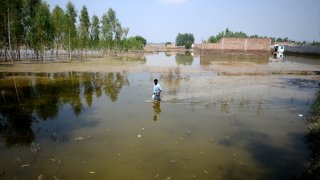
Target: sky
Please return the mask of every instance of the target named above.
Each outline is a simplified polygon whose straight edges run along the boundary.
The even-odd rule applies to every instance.
[[[280,37],[282,38],[287,37],[292,40],[301,41],[320,41],[320,0],[222,0],[126,0],[70,0],[75,6],[79,14],[84,4],[87,8],[90,16],[96,15],[100,18],[111,8],[115,10],[117,16],[123,27],[128,27],[129,31],[128,36],[142,35],[149,43],[174,42],[178,33],[193,33],[196,42],[200,42],[207,39],[212,35],[216,35],[227,28],[232,31],[240,31],[244,32],[248,35],[252,35],[256,34],[260,36]],[[68,0],[44,0],[49,4],[51,11],[57,4],[65,10]]]

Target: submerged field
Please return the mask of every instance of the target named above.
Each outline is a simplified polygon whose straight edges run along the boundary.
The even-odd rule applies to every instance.
[[[305,141],[306,124],[304,120],[319,88],[320,79],[317,74],[320,68],[319,60],[301,57],[286,57],[281,61],[270,61],[268,57],[207,56],[202,58],[188,54],[160,54],[147,55],[143,58],[97,59],[64,63],[44,63],[38,64],[20,63],[0,66],[0,151],[1,157],[0,172],[3,179],[90,179],[248,179],[298,179],[310,161],[310,152]],[[163,90],[161,102],[150,102],[154,77],[158,78]]]

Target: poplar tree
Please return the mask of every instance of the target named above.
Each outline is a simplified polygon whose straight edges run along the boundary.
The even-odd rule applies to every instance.
[[[2,5],[1,3],[0,12],[0,49],[5,51],[4,52],[6,53],[0,55],[3,55],[5,59],[9,59],[12,60],[17,58],[18,60],[20,57],[20,53],[19,51],[20,47],[23,43],[23,39],[24,29],[22,23],[22,19],[23,1],[21,0],[6,0]]]
[[[111,45],[111,42],[113,38],[113,28],[112,24],[113,24],[114,11],[111,9],[109,9],[108,12],[103,15],[102,20],[102,41],[105,50],[106,50],[110,49]]]
[[[69,59],[71,59],[71,53],[74,48],[75,48],[76,44],[76,35],[77,37],[76,27],[75,25],[76,21],[77,13],[73,4],[69,1],[67,4],[66,17],[66,27],[65,31],[67,35],[67,43],[69,55]]]
[[[53,29],[51,21],[51,16],[49,8],[49,5],[45,2],[40,4],[36,7],[36,11],[33,23],[34,33],[33,31],[31,41],[33,49],[37,52],[36,53],[38,58],[39,52],[43,55],[44,55],[46,48],[50,48],[52,47],[53,37]]]
[[[100,39],[99,35],[100,37],[100,29],[99,18],[95,15],[93,15],[92,20],[90,35],[91,43],[91,48],[94,48],[92,49],[97,50],[99,46]]]
[[[115,11],[111,8],[103,15],[102,20],[102,32],[103,42],[105,49],[112,49],[115,43],[118,45],[122,38],[124,38],[128,33],[129,29],[127,28],[123,28],[121,25],[121,24],[117,18],[116,15]]]
[[[86,7],[84,5],[83,7],[80,14],[80,18],[79,35],[79,45],[81,52],[81,60],[82,58],[82,51],[88,47],[89,37],[89,32],[90,22],[88,12]]]
[[[52,21],[54,37],[54,44],[56,52],[56,56],[60,55],[59,54],[58,51],[60,46],[61,47],[63,45],[64,37],[65,39],[65,34],[66,16],[63,10],[58,5],[53,9],[52,16]]]

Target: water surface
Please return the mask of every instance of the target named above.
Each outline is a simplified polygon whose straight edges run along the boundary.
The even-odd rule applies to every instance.
[[[173,69],[171,74],[166,71],[162,73],[138,72],[75,72],[53,73],[0,73],[0,153],[1,157],[0,170],[4,179],[35,179],[42,177],[49,179],[217,179],[292,179],[298,177],[308,163],[309,152],[304,141],[305,124],[304,120],[318,87],[319,81],[301,76],[218,76],[212,72],[194,73],[183,73]],[[161,102],[150,102],[153,78],[158,78],[163,90]],[[171,66],[175,67],[199,65],[200,59],[188,59]],[[145,60],[151,65],[160,66],[154,58]],[[166,61],[174,61],[171,56]],[[160,54],[160,60],[164,54]]]

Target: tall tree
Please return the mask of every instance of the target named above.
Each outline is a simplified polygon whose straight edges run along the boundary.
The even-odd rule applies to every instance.
[[[34,37],[34,34],[36,31],[34,23],[35,21],[36,10],[37,8],[42,2],[41,0],[26,0],[23,13],[23,18],[22,20],[24,28],[24,33],[26,49],[32,48],[33,46],[33,42],[35,42],[31,39]]]
[[[53,40],[53,29],[51,21],[51,16],[49,8],[49,5],[45,2],[37,6],[34,21],[33,20],[34,26],[34,31],[32,34],[31,40],[32,44],[32,48],[36,51],[37,55],[40,51],[42,54],[42,56],[45,52],[46,48],[51,48]]]
[[[74,48],[75,48],[76,44],[76,38],[77,34],[76,29],[76,24],[75,26],[76,21],[77,13],[75,8],[73,4],[69,1],[67,4],[66,17],[66,33],[68,37],[67,40],[68,45],[69,59],[71,59],[71,53]]]
[[[122,38],[124,38],[128,33],[129,29],[127,28],[123,28],[121,25],[121,24],[117,18],[116,15],[115,11],[111,8],[103,15],[102,20],[102,31],[103,43],[106,50],[108,49],[112,49],[112,47],[114,44],[119,45],[120,42]]]
[[[54,36],[54,43],[56,51],[56,56],[58,56],[59,55],[58,50],[60,46],[62,46],[65,36],[66,14],[65,16],[65,14],[62,8],[61,9],[58,5],[53,9],[52,16],[52,21]]]
[[[188,48],[192,48],[191,47],[194,42],[194,38],[193,34],[189,34],[187,33],[183,34],[179,33],[176,38],[176,45],[179,46],[185,46],[185,48],[190,49]]]
[[[81,53],[81,60],[82,58],[82,53],[83,49],[86,49],[88,45],[89,39],[89,32],[90,22],[88,12],[86,7],[84,5],[80,13],[80,20],[79,33],[79,37]]]
[[[13,47],[16,52],[15,58],[20,59],[20,48],[24,43],[24,28],[22,23],[23,15],[23,9],[24,1],[22,0],[13,0],[12,2],[14,3],[13,14],[13,20],[11,28],[12,32],[12,39]]]
[[[111,9],[109,9],[107,13],[105,13],[102,17],[102,37],[104,49],[106,50],[110,49],[112,40],[113,38],[113,21],[115,14],[114,16],[114,11]]]
[[[91,43],[91,48],[93,48],[95,50],[99,47],[100,37],[99,38],[100,34],[100,29],[99,18],[95,15],[93,15],[92,20],[90,35]]]
[[[0,44],[0,48],[5,51],[5,59],[9,59],[12,60],[20,57],[19,51],[18,51],[23,42],[23,37],[22,37],[24,32],[22,23],[22,19],[23,1],[21,0],[4,0],[4,4],[1,4],[0,11],[0,23],[1,21],[0,29],[1,27],[0,34],[0,38],[1,42]]]

